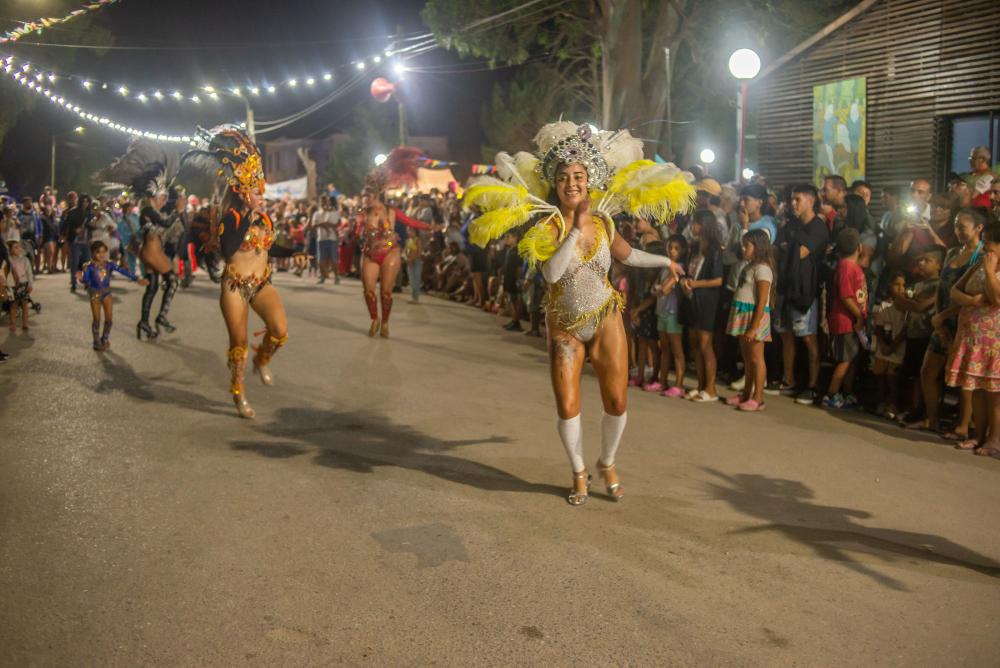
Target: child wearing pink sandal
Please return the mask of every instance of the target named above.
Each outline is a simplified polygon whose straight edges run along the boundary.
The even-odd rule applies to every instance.
[[[770,301],[773,282],[773,270],[771,266],[771,246],[767,232],[763,229],[749,230],[743,237],[741,247],[746,265],[742,268],[730,311],[726,334],[738,337],[747,380],[743,393],[727,398],[726,403],[748,413],[764,410],[763,390],[766,383],[766,369],[764,355],[764,343],[771,340],[770,325]]]

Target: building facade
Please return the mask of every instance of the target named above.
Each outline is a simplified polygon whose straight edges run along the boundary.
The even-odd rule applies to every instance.
[[[762,72],[750,85],[751,133],[755,135],[756,170],[767,176],[770,183],[780,186],[810,180],[817,174],[817,144],[822,151],[822,113],[814,120],[814,87],[862,77],[866,84],[863,176],[877,186],[904,185],[917,176],[927,177],[940,189],[949,173],[969,170],[968,152],[974,145],[991,145],[995,163],[1000,152],[1000,0],[866,0]],[[833,119],[835,144],[852,120]]]

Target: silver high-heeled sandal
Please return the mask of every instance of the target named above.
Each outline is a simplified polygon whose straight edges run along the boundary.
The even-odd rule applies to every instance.
[[[597,463],[597,468],[602,478],[605,480],[607,493],[612,500],[616,502],[622,500],[624,493],[620,483],[620,481],[611,484],[607,484],[608,477],[608,473],[615,470],[615,465],[603,466],[599,460]]]
[[[258,365],[255,360],[253,367],[254,372],[259,375],[261,381],[264,385],[269,386],[273,385],[274,381],[273,375],[268,365]]]
[[[573,476],[574,482],[574,486],[569,492],[567,496],[567,501],[570,505],[577,506],[584,505],[589,497],[589,492],[592,482],[592,478],[586,470],[578,473],[574,472]],[[586,491],[582,493],[576,490],[575,481],[586,479]]]

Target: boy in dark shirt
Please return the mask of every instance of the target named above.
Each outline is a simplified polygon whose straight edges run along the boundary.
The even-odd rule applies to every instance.
[[[841,408],[850,407],[858,403],[852,394],[854,377],[854,364],[860,349],[860,340],[864,341],[864,328],[867,315],[867,283],[862,269],[858,263],[860,248],[860,233],[852,228],[846,228],[837,236],[836,249],[839,257],[830,301],[828,321],[831,338],[831,346],[835,365],[827,393],[822,402],[825,408]],[[847,395],[841,393],[842,385]]]

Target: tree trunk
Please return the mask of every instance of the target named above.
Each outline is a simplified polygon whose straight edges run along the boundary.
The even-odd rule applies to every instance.
[[[633,125],[636,119],[643,116],[645,104],[641,94],[642,71],[642,0],[599,0],[602,55],[602,113],[600,121],[602,128],[615,129]]]

